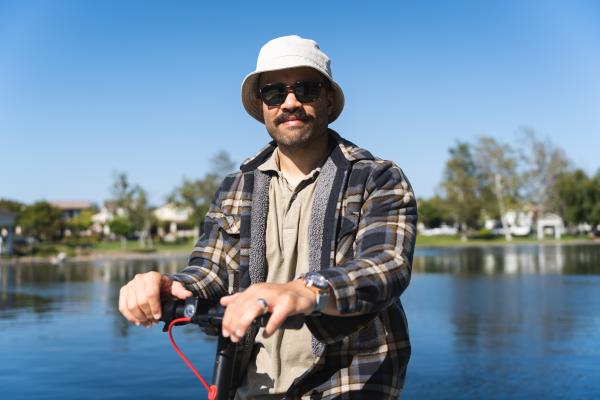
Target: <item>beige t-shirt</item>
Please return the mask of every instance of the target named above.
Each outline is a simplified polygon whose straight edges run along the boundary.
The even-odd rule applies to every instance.
[[[321,168],[314,170],[294,188],[289,184],[280,171],[278,150],[276,149],[268,160],[257,168],[262,171],[273,171],[269,189],[269,208],[266,227],[266,246],[267,282],[285,283],[295,279],[298,275],[309,271],[308,256],[308,229],[316,179]],[[258,333],[254,344],[258,347],[255,363],[250,363],[246,377],[237,392],[236,399],[267,399],[280,398],[287,390],[294,380],[312,366],[314,361],[311,346],[311,333],[304,325],[301,330],[278,330],[268,339],[262,338],[262,328]]]

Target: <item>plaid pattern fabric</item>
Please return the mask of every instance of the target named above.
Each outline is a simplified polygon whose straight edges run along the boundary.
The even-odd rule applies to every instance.
[[[397,398],[402,388],[410,351],[407,323],[399,297],[410,281],[412,257],[416,235],[417,210],[413,192],[404,174],[394,163],[374,158],[370,153],[341,138],[337,133],[329,131],[337,144],[329,155],[337,169],[324,224],[333,230],[328,245],[322,248],[320,271],[330,282],[336,297],[336,307],[341,314],[360,313],[353,317],[313,316],[307,318],[307,324],[316,339],[324,345],[314,366],[296,380],[287,393],[288,398],[330,399]],[[256,156],[245,161],[240,171],[225,178],[206,217],[203,234],[191,254],[188,267],[172,276],[203,297],[216,299],[229,292],[242,290],[250,284],[248,269],[251,237],[250,226],[255,168],[269,157],[275,146],[272,142]]]

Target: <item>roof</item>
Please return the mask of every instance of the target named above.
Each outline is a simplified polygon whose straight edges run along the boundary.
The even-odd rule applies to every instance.
[[[93,208],[93,203],[88,201],[75,200],[73,201],[52,201],[49,203],[60,209],[65,210],[83,210]]]

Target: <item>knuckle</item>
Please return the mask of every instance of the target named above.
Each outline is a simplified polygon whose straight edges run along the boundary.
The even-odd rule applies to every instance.
[[[280,302],[282,306],[287,307],[288,307],[293,304],[294,300],[293,296],[288,293],[282,294]]]
[[[240,325],[248,326],[254,319],[254,314],[252,313],[248,313],[247,311],[240,319]]]
[[[149,286],[148,288],[147,286],[145,291],[147,296],[150,297],[154,297],[158,295],[159,293],[159,289],[153,286]]]
[[[156,271],[151,271],[144,274],[144,277],[150,280],[154,280],[158,277],[160,277],[160,273],[159,273]]]

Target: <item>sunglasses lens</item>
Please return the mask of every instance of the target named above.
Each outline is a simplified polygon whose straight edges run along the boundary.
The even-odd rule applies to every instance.
[[[260,90],[260,94],[262,99],[267,106],[271,106],[278,105],[283,103],[287,94],[287,90],[284,84],[274,84],[272,85],[268,85],[264,87]]]
[[[276,83],[267,85],[260,89],[260,96],[265,104],[268,106],[274,106],[281,105],[285,100],[288,94],[288,86],[282,83]],[[321,86],[320,82],[304,81],[294,83],[293,88],[293,92],[298,101],[304,103],[308,103],[317,100],[320,94]]]
[[[320,93],[320,84],[317,82],[304,81],[302,82],[297,82],[294,87],[294,92],[296,97],[300,102],[305,103],[314,101],[319,97]]]

